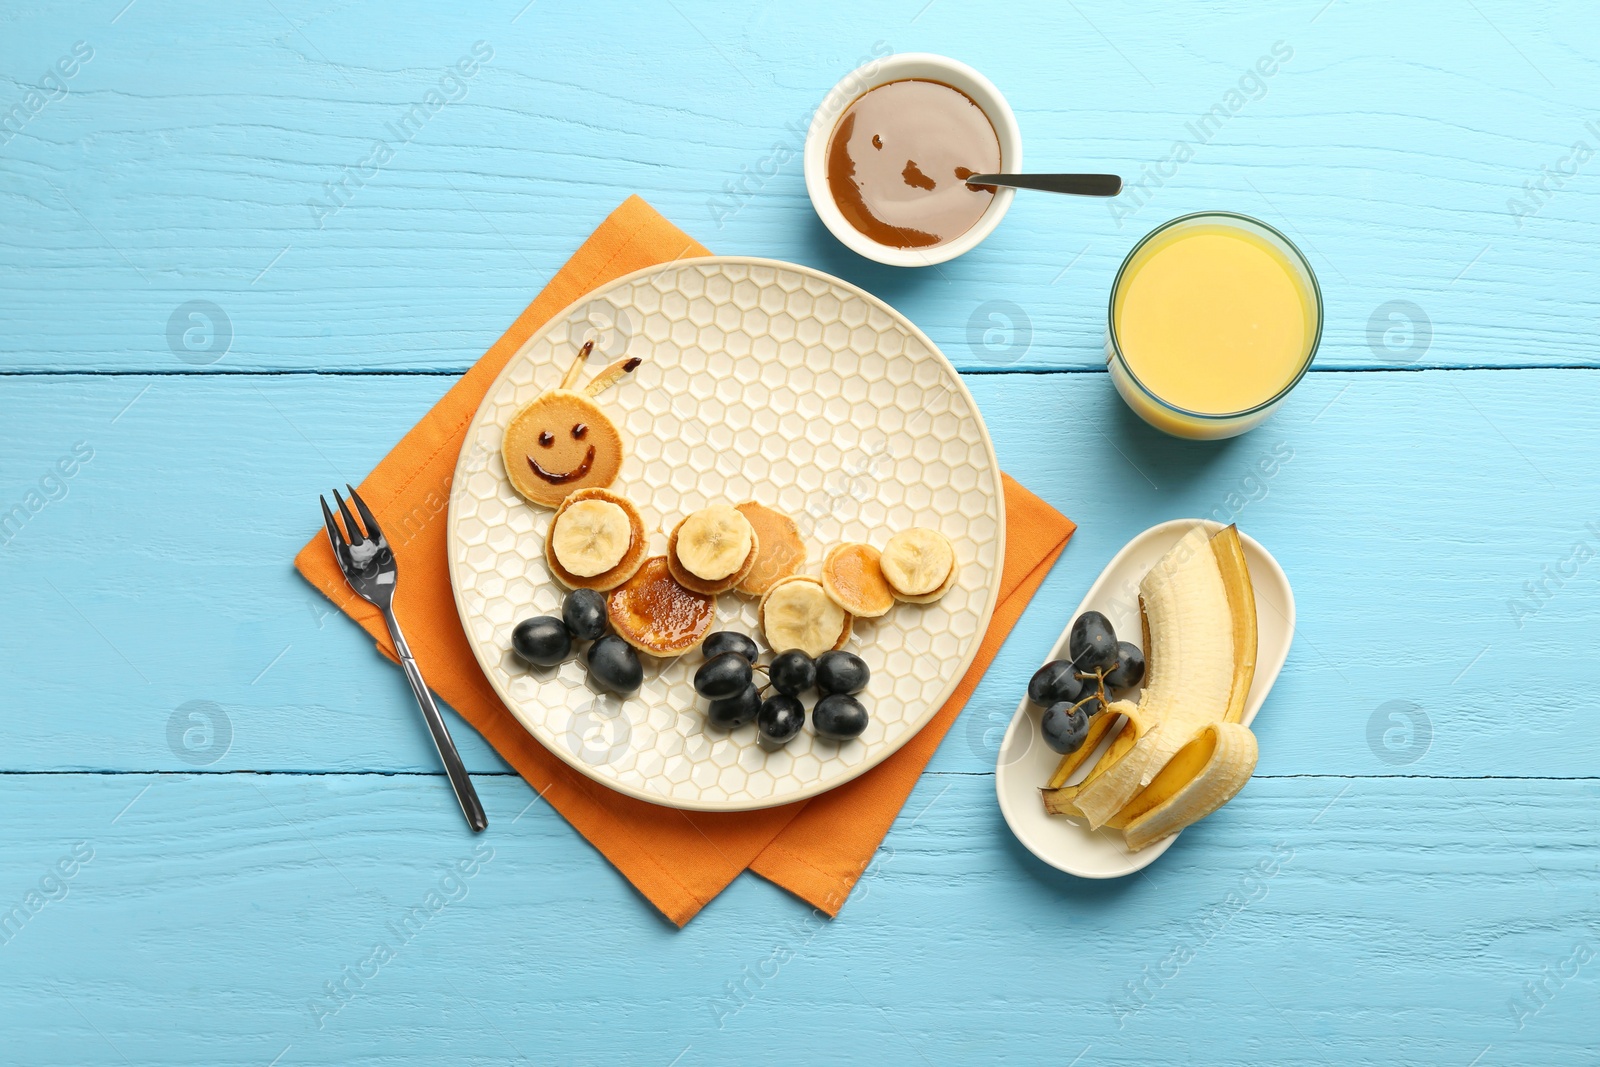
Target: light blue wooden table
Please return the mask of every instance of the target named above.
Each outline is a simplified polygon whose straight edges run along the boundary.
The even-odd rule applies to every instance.
[[[0,732],[0,1062],[21,1064],[608,1063],[1495,1064],[1594,1063],[1600,963],[1600,719],[1597,714],[1600,368],[1600,17],[1591,3],[1303,1],[1298,3],[772,3],[731,16],[696,0],[643,8],[501,0],[466,13],[366,0],[272,0],[252,5],[106,0],[89,5],[13,4],[0,16],[0,472],[3,712]],[[362,476],[496,336],[607,211],[635,191],[716,251],[795,259],[858,282],[907,312],[969,376],[1004,467],[1082,525],[836,922],[819,922],[784,892],[746,875],[682,932],[673,929],[461,722],[451,719],[493,823],[481,842],[465,832],[402,679],[288,565],[316,524],[315,492]],[[1288,665],[1257,724],[1263,758],[1249,789],[1139,877],[1085,884],[1038,864],[1008,835],[993,798],[993,748],[1019,691],[1095,573],[1125,539],[1156,521],[1198,513],[1232,518],[1274,551],[1296,585],[1301,624]],[[820,95],[862,59],[885,49],[953,54],[992,76],[1018,112],[1032,168],[1175,173],[1117,205],[1024,193],[987,244],[934,272],[882,269],[846,253],[814,220],[792,152]],[[1102,371],[1103,308],[1113,269],[1139,235],[1168,217],[1211,206],[1254,214],[1287,229],[1315,263],[1327,301],[1327,328],[1315,368],[1280,415],[1242,440],[1193,446],[1149,432],[1119,405]],[[399,944],[392,926],[433,892],[447,905]],[[449,98],[419,129],[394,125],[432,90]],[[1246,75],[1275,46],[1293,53],[1269,79]],[[1227,114],[1199,144],[1189,126],[1220,103]],[[443,80],[476,46],[473,77]]]

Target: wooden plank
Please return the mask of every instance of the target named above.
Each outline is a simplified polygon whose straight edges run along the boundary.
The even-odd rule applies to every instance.
[[[915,3],[893,14],[839,0],[733,16],[701,0],[616,17],[598,7],[509,4],[493,16],[403,3],[385,11],[381,36],[364,6],[293,3],[220,13],[189,0],[75,23],[40,5],[9,18],[0,63],[15,75],[0,103],[20,103],[31,80],[82,39],[94,57],[0,149],[7,226],[0,259],[9,310],[0,363],[23,369],[461,369],[478,356],[609,209],[636,191],[716,251],[799,260],[846,277],[901,307],[967,370],[1099,366],[1107,291],[1116,266],[1138,236],[1164,219],[1205,207],[1241,210],[1284,226],[1314,260],[1328,299],[1322,366],[1592,364],[1600,197],[1573,146],[1600,147],[1589,98],[1598,60],[1564,44],[1598,28],[1592,6],[1484,1],[1480,12],[1347,4],[1265,8],[1239,0],[1183,10],[1159,3],[1060,5],[1037,0],[979,9]],[[1007,94],[1024,128],[1029,168],[1115,170],[1138,182],[1157,169],[1177,172],[1116,205],[1023,194],[1000,230],[980,250],[931,272],[876,267],[844,251],[811,213],[798,161],[800,130],[829,86],[863,61],[888,50],[953,54],[989,74]],[[494,54],[417,130],[392,131],[479,40]],[[179,310],[196,299],[221,308],[233,338],[225,353],[209,351],[208,324]],[[1385,311],[1396,300],[1425,315],[1432,340],[1422,345]]]
[[[1576,458],[1596,440],[1600,374],[1570,371],[1320,375],[1309,381],[1275,420],[1245,438],[1214,446],[1178,442],[1146,429],[1122,408],[1102,374],[970,377],[1004,467],[1082,526],[934,763],[939,770],[986,771],[1018,695],[1096,573],[1128,538],[1157,521],[1194,514],[1234,520],[1278,555],[1297,591],[1300,627],[1288,665],[1258,723],[1264,773],[1589,775],[1600,756],[1600,725],[1582,709],[1597,680],[1592,648],[1596,471]],[[0,719],[5,770],[149,770],[232,769],[432,771],[437,766],[404,684],[363,637],[294,574],[288,561],[318,524],[314,493],[359,477],[448,385],[443,377],[9,377],[0,391],[0,462],[11,475],[0,512],[55,484],[56,463],[82,442],[94,455],[0,550],[0,575],[17,610],[0,619],[0,637],[16,713]],[[189,716],[191,700],[218,705],[232,728],[227,749]],[[463,737],[476,770],[503,769],[482,745]],[[1546,425],[1552,401],[1566,412],[1556,433]],[[1408,732],[1414,705],[1427,720],[1427,732]]]
[[[5,933],[0,994],[8,1008],[7,1045],[15,1062],[250,1065],[364,1062],[739,1063],[786,1060],[803,1047],[810,1062],[1265,1063],[1569,1064],[1592,1047],[1595,781],[1264,778],[1184,839],[1145,875],[1111,883],[1084,883],[1045,867],[1020,850],[998,818],[989,775],[937,775],[924,780],[838,920],[826,924],[775,887],[745,875],[681,934],[662,921],[547,807],[516,779],[479,778],[492,829],[473,840],[435,780],[400,775],[0,776],[0,802],[11,816],[0,851],[6,910],[40,892],[38,908]],[[62,879],[55,865],[77,847],[93,856]]]

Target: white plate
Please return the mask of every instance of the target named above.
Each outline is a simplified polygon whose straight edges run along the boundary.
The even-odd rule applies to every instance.
[[[1137,852],[1128,850],[1115,830],[1090,831],[1080,820],[1046,814],[1039,794],[1061,759],[1040,738],[1040,710],[1023,697],[1001,743],[996,770],[997,795],[1004,817],[1019,840],[1042,861],[1065,872],[1085,878],[1115,878],[1146,868],[1178,838],[1176,834]],[[1138,586],[1151,567],[1196,523],[1218,531],[1222,525],[1206,520],[1183,519],[1159,524],[1136,536],[1111,560],[1067,621],[1066,628],[1045,662],[1066,657],[1071,621],[1088,609],[1105,613],[1120,636],[1140,633]],[[1258,627],[1257,668],[1241,722],[1251,724],[1286,660],[1294,632],[1295,612],[1293,594],[1286,576],[1272,556],[1253,538],[1240,534],[1254,590]]]
[[[948,698],[975,655],[996,601],[1004,556],[1004,506],[999,467],[975,404],[951,365],[919,329],[869,293],[809,268],[767,260],[716,256],[653,267],[621,278],[557,315],[508,362],[470,424],[454,476],[447,527],[451,580],[467,639],[489,682],[522,725],[560,758],[600,783],[646,801],[699,810],[747,810],[797,801],[849,781],[887,758],[920,730]],[[590,689],[577,656],[556,668],[529,668],[509,652],[511,630],[523,617],[559,613],[564,591],[549,573],[542,549],[553,512],[521,500],[505,478],[499,446],[513,412],[556,383],[584,340],[597,339],[590,372],[625,354],[642,357],[638,370],[597,399],[627,439],[627,456],[612,488],[637,504],[650,532],[650,554],[665,552],[665,534],[680,517],[707,504],[755,499],[791,515],[802,525],[815,574],[825,547],[847,540],[882,545],[896,529],[936,527],[953,541],[960,570],[954,588],[933,606],[898,605],[879,620],[858,620],[848,648],[865,658],[873,674],[864,698],[872,720],[862,737],[840,745],[805,732],[779,752],[762,750],[753,724],[730,733],[708,728],[689,678],[703,659],[697,651],[675,660],[646,657],[644,688],[626,701]],[[716,628],[758,634],[754,601],[729,594],[720,598]]]

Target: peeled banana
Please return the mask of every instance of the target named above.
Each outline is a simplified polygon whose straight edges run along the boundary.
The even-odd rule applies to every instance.
[[[1214,534],[1198,523],[1152,567],[1139,586],[1148,670],[1139,704],[1115,702],[1098,717],[1109,722],[1120,712],[1127,722],[1081,784],[1063,785],[1111,729],[1108,725],[1063,761],[1043,794],[1047,812],[1083,817],[1091,828],[1121,829],[1129,847],[1136,850],[1169,836],[1220,807],[1248,781],[1258,756],[1254,735],[1239,723],[1254,676],[1257,637],[1253,590],[1236,528],[1229,526]]]

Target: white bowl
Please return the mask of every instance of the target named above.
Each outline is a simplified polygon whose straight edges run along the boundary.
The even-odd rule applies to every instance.
[[[1094,879],[1121,877],[1146,867],[1166,851],[1177,838],[1176,834],[1136,852],[1129,851],[1114,831],[1092,832],[1079,820],[1045,814],[1039,792],[1061,759],[1040,739],[1040,711],[1024,697],[1002,741],[996,768],[996,790],[1004,818],[1021,843],[1042,861],[1069,874]],[[1070,617],[1058,643],[1044,662],[1065,657],[1072,620],[1089,609],[1104,613],[1119,633],[1139,633],[1138,585],[1151,567],[1196,523],[1217,531],[1222,525],[1210,520],[1166,521],[1139,534],[1111,560]],[[1256,540],[1240,533],[1256,601],[1258,637],[1256,670],[1241,720],[1246,727],[1253,721],[1285,662],[1294,633],[1296,607],[1287,577],[1272,556]],[[1073,780],[1086,776],[1080,767]]]
[[[1006,100],[989,80],[969,66],[949,58],[929,53],[905,53],[869,62],[843,78],[826,96],[813,116],[804,147],[804,175],[809,196],[821,220],[842,243],[864,257],[892,266],[915,267],[946,262],[972,249],[993,231],[1010,206],[1015,190],[1000,187],[986,211],[970,229],[949,243],[925,249],[891,247],[870,239],[847,221],[833,199],[827,180],[827,150],[838,120],[853,102],[868,91],[893,81],[920,79],[940,82],[964,92],[984,111],[998,135],[1001,156],[1000,173],[1020,173],[1022,156],[1020,128]]]

